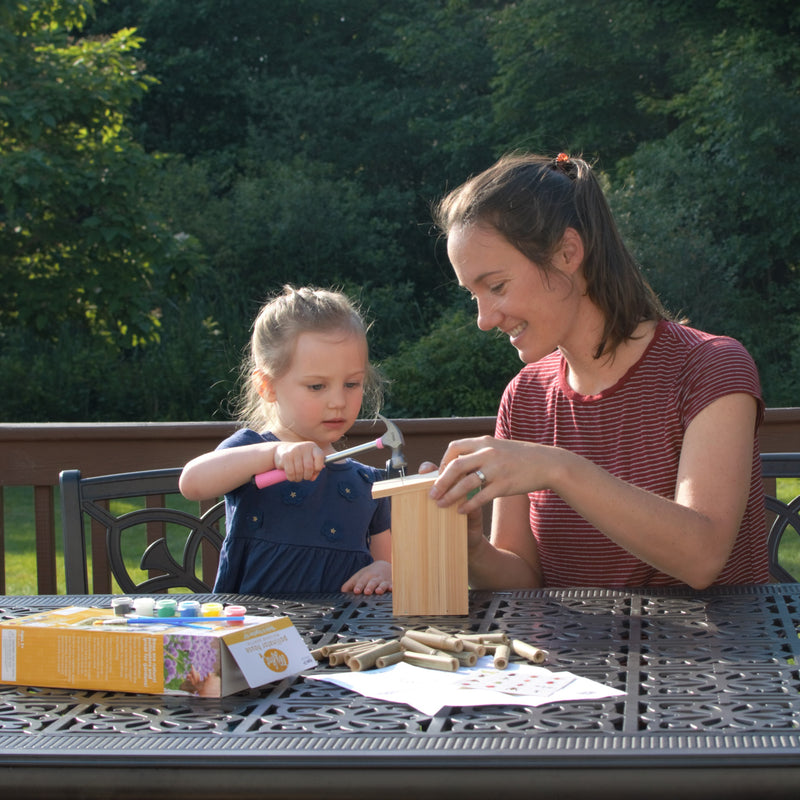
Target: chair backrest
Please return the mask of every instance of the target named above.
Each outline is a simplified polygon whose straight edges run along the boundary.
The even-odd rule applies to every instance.
[[[66,593],[71,594],[88,594],[87,541],[84,519],[90,519],[93,587],[92,594],[111,593],[111,574],[123,593],[155,593],[175,589],[187,589],[192,592],[209,592],[213,583],[224,533],[220,528],[225,512],[223,500],[203,509],[196,504],[197,512],[166,506],[166,495],[180,495],[178,485],[181,468],[174,468],[83,478],[78,470],[62,470],[59,478],[61,497]],[[129,569],[138,557],[140,569],[148,572],[144,578],[132,575]],[[183,550],[176,559],[172,550]]]
[[[793,532],[796,538],[796,543],[800,554],[800,495],[785,504],[772,495],[765,493],[765,508],[775,516],[768,534],[768,545],[770,573],[773,578],[781,582],[797,582],[797,578],[779,564],[779,550],[785,534]],[[782,478],[800,478],[800,453],[761,453],[762,477],[767,480]]]

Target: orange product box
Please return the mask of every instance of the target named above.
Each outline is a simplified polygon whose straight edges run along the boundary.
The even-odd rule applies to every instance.
[[[316,662],[289,618],[246,616],[243,622],[236,625],[208,618],[196,627],[181,626],[167,618],[157,623],[129,624],[109,610],[72,606],[0,622],[0,683],[57,688],[70,688],[156,694],[219,697],[279,680],[315,666]]]

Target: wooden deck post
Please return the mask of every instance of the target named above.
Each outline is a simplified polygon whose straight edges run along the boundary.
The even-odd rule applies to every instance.
[[[374,484],[372,493],[374,498],[391,496],[393,610],[394,616],[429,615],[466,615],[468,611],[467,536],[467,518],[453,507],[441,509],[427,495],[436,477],[435,473],[381,481]]]

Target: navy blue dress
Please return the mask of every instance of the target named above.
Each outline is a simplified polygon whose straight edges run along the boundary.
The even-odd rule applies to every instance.
[[[372,499],[372,483],[385,477],[384,471],[348,459],[328,464],[315,481],[283,482],[260,490],[251,481],[225,495],[227,527],[214,591],[223,593],[264,594],[315,592],[338,592],[346,580],[373,561],[369,548],[370,537],[390,528],[390,504],[388,498]],[[272,433],[262,434],[243,428],[221,443],[218,449],[278,440]]]

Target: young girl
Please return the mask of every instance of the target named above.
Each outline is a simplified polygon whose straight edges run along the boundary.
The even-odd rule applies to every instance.
[[[338,292],[285,286],[283,293],[264,305],[256,319],[244,373],[246,387],[240,418],[245,425],[214,450],[189,462],[183,469],[179,488],[188,499],[199,500],[226,495],[227,534],[222,549],[214,592],[253,594],[346,591],[382,594],[392,589],[389,502],[371,499],[372,482],[382,477],[381,471],[350,459],[325,465],[324,459],[356,420],[365,397],[375,403],[376,414],[381,397],[381,383],[369,362],[365,322],[346,297]],[[287,481],[258,489],[252,480],[255,475],[275,469],[284,470]]]
[[[476,299],[479,328],[504,332],[526,366],[508,386],[501,401],[495,436],[451,442],[431,494],[443,506],[456,504],[470,516],[470,581],[477,588],[686,584],[700,589],[714,583],[765,583],[769,577],[757,431],[764,409],[756,366],[743,346],[731,338],[707,334],[669,319],[623,242],[597,180],[585,160],[560,154],[556,159],[533,155],[509,155],[450,194],[437,206],[437,223],[447,237],[448,254],[459,282]],[[492,541],[482,537],[478,507],[493,499]]]

